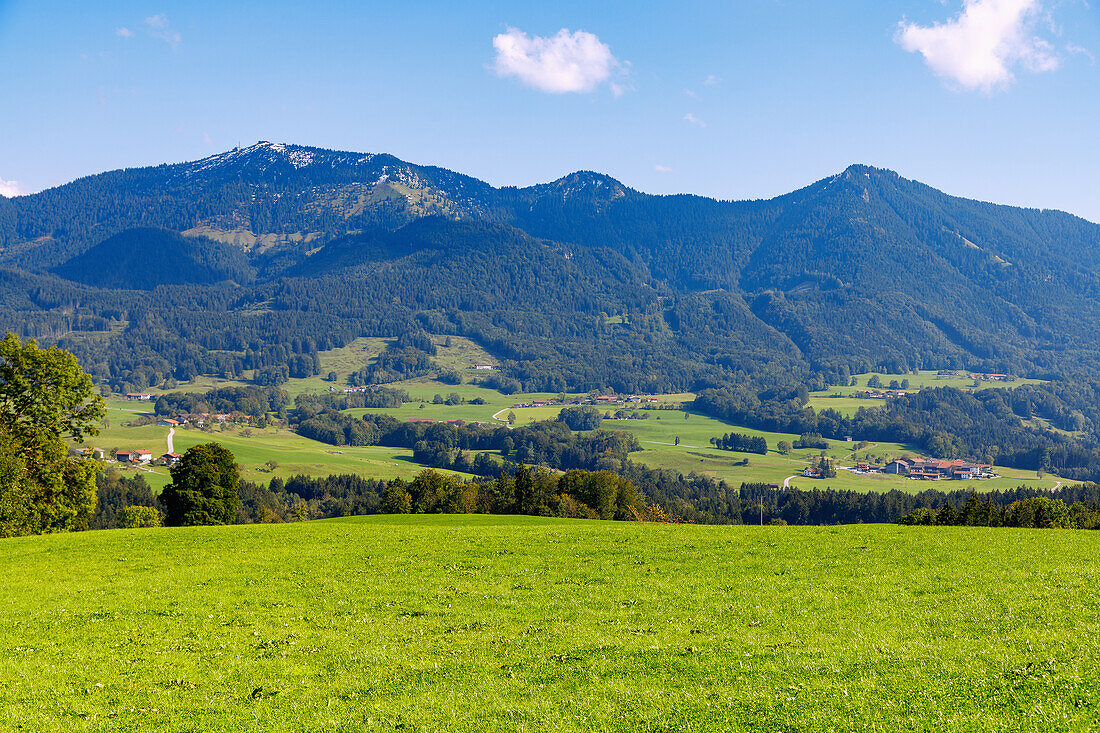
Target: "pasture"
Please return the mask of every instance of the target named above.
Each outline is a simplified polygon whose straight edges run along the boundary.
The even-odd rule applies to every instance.
[[[1094,590],[1100,573],[1100,533],[1080,531],[852,526],[835,528],[675,526],[491,516],[376,516],[295,524],[89,532],[0,540],[0,729],[43,731],[792,731],[1095,730],[1100,722],[1100,618]]]

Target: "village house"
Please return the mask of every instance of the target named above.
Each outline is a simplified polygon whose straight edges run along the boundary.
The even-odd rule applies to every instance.
[[[115,452],[114,457],[117,462],[122,463],[129,463],[132,458],[132,452],[125,450],[120,450]]]
[[[173,428],[181,426],[178,420],[170,418],[164,418],[157,421],[157,426],[165,426]]]
[[[890,474],[909,474],[910,466],[907,461],[898,459],[887,463],[884,468],[884,472]]]
[[[153,455],[151,451],[145,450],[134,450],[130,461],[141,464],[148,464],[153,462]]]
[[[127,393],[125,396],[127,400],[140,401],[150,401],[154,398],[152,394],[142,393]]]
[[[475,370],[498,370],[499,366],[495,365],[485,364],[475,364],[474,367]]]

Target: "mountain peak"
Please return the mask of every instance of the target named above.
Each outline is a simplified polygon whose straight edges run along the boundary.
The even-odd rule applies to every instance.
[[[601,199],[616,199],[625,196],[629,189],[619,181],[608,175],[586,170],[581,170],[566,175],[552,182],[533,187],[545,191],[552,191],[560,195],[564,198],[570,198],[578,196],[593,197]]]
[[[192,174],[226,167],[245,166],[265,171],[272,166],[289,166],[295,170],[324,163],[331,165],[364,164],[369,163],[375,156],[374,154],[344,153],[282,142],[260,141],[247,147],[237,147],[231,150],[213,155],[190,164],[188,173]]]

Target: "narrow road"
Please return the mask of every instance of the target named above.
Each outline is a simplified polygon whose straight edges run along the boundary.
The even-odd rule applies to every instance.
[[[791,480],[796,478],[801,474],[798,474],[787,477],[784,481],[783,486],[784,489],[789,489]]]
[[[167,453],[174,453],[173,437],[174,435],[174,427],[171,427],[167,436]]]

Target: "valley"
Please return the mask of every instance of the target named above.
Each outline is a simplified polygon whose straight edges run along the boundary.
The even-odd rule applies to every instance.
[[[795,448],[785,455],[776,450],[780,441],[796,442],[800,435],[757,430],[684,409],[696,397],[692,392],[649,396],[653,402],[597,404],[600,414],[613,415],[620,410],[644,419],[605,419],[601,427],[634,433],[643,449],[630,457],[647,466],[714,478],[735,486],[748,483],[858,491],[902,491],[915,494],[927,488],[954,489],[959,482],[924,482],[884,473],[857,473],[852,469],[859,460],[881,465],[893,458],[923,455],[916,447],[890,442],[870,443],[861,449],[856,441],[831,441],[825,454],[837,460],[838,476],[811,480],[800,475],[820,450]],[[177,453],[211,438],[228,446],[238,458],[244,479],[261,483],[298,474],[317,476],[349,472],[373,479],[410,478],[423,467],[413,461],[411,450],[378,446],[332,446],[302,437],[286,426],[263,427],[222,425],[207,431],[190,428],[176,431]],[[556,418],[563,405],[520,407],[515,405],[546,401],[590,401],[592,394],[521,393],[505,395],[476,383],[484,377],[471,367],[481,363],[495,364],[493,357],[468,339],[436,335],[431,337],[438,350],[433,358],[440,369],[457,372],[465,381],[457,386],[422,377],[390,383],[386,387],[402,390],[413,400],[397,408],[349,408],[348,415],[386,414],[403,421],[459,421],[505,424],[511,412],[517,426]],[[319,353],[322,374],[336,374],[335,383],[320,376],[288,380],[282,387],[293,398],[303,394],[326,394],[345,389],[347,377],[372,363],[393,339],[359,339],[345,347]],[[164,452],[168,427],[126,425],[140,415],[153,416],[150,404],[111,398],[107,426],[94,444],[111,454],[115,448],[151,450],[155,456]],[[1051,489],[1069,480],[1025,470],[997,467],[998,477],[969,484],[981,491],[1014,489],[1019,486]],[[766,438],[770,450],[764,455],[715,449],[710,440],[731,432]],[[908,379],[915,388],[947,383],[970,390],[973,381],[926,372],[909,375],[854,375],[861,386],[872,376],[885,380]],[[176,385],[174,391],[203,392],[220,387],[247,386],[247,382],[206,378]],[[156,489],[169,481],[166,467],[137,468]],[[812,392],[809,405],[831,407],[836,398]],[[883,400],[847,398],[855,408],[881,405]],[[445,404],[445,398],[457,394],[460,404]],[[152,389],[153,397],[170,390]],[[266,466],[269,460],[278,464],[273,470]],[[848,387],[849,393],[866,387]]]

